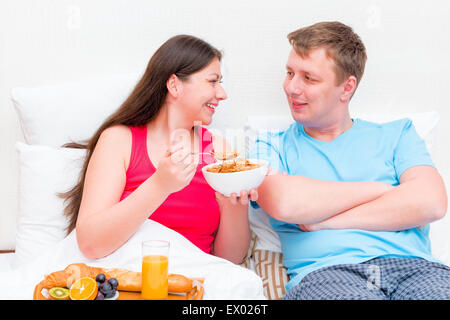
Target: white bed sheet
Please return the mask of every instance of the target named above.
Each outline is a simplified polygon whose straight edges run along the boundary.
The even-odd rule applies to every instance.
[[[169,273],[182,274],[189,277],[204,277],[204,299],[243,300],[249,299],[254,300],[266,300],[263,291],[262,280],[253,271],[234,264],[226,260],[207,254],[202,251],[178,233],[152,220],[148,220],[141,227],[123,246],[105,258],[94,260],[87,260],[79,250],[76,241],[76,235],[74,231],[66,238],[36,259],[20,267],[8,270],[0,270],[0,282],[2,286],[0,293],[0,299],[18,299],[23,300],[32,299],[35,285],[43,279],[45,274],[64,269],[68,264],[81,262],[93,266],[111,268],[123,268],[139,272],[141,268],[141,244],[142,240],[159,239],[166,239],[170,241],[169,267]],[[2,258],[6,261],[12,257],[11,256]]]

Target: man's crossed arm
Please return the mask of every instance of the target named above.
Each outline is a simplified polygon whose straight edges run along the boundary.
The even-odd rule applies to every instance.
[[[443,181],[437,170],[430,166],[417,166],[408,169],[400,176],[400,186],[394,187],[378,182],[345,182],[325,181],[296,176],[288,176],[280,174],[269,175],[258,189],[259,197],[258,203],[267,213],[279,220],[297,224],[303,231],[311,231],[325,229],[358,229],[378,231],[398,231],[420,226],[442,218],[447,210],[447,196]]]

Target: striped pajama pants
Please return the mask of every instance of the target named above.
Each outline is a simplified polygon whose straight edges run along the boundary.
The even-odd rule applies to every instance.
[[[289,290],[284,297],[285,300],[402,300],[431,300],[450,299],[450,268],[445,265],[421,259],[399,258],[377,258],[358,264],[345,264],[332,266],[313,271],[304,277],[301,282]]]

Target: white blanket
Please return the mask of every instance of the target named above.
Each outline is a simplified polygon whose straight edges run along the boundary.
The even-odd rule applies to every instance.
[[[204,277],[204,299],[266,299],[263,293],[262,281],[254,272],[225,260],[205,253],[191,243],[180,234],[152,220],[148,220],[140,228],[133,237],[128,240],[123,246],[105,258],[94,260],[87,260],[78,249],[75,232],[73,232],[63,240],[38,258],[14,270],[0,273],[1,288],[0,293],[0,299],[32,299],[35,285],[43,280],[45,274],[64,269],[68,264],[82,262],[91,266],[117,268],[124,268],[135,271],[141,271],[141,242],[145,240],[158,239],[170,240],[169,273],[176,273],[191,277]]]

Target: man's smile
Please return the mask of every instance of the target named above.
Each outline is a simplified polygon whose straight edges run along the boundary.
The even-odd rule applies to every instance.
[[[294,110],[300,110],[305,108],[308,104],[308,103],[300,101],[292,100],[291,101],[291,105]]]

